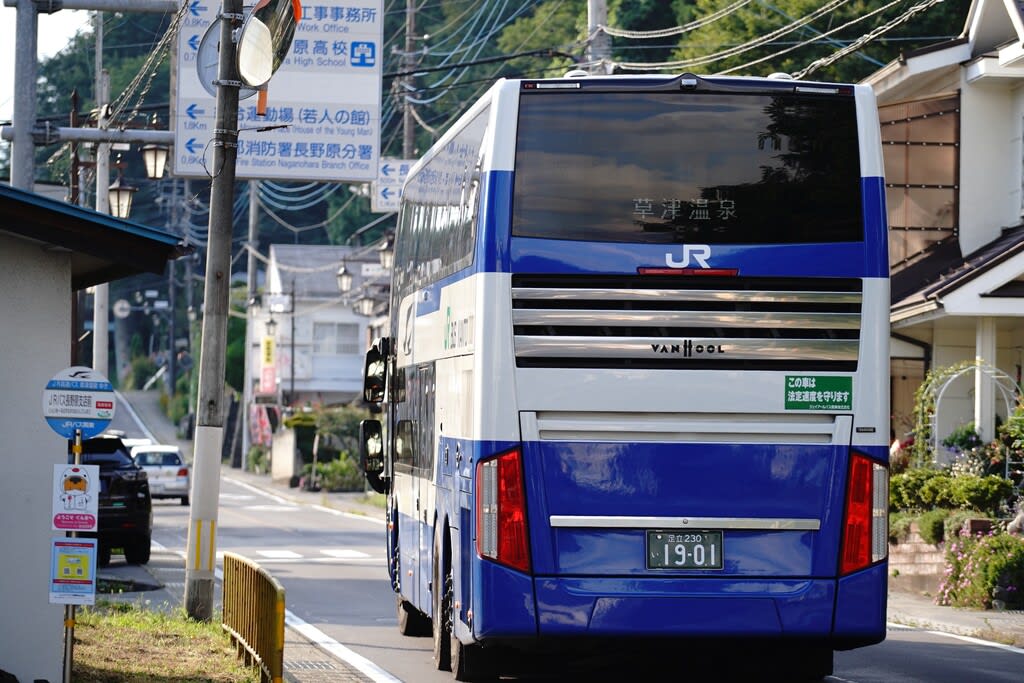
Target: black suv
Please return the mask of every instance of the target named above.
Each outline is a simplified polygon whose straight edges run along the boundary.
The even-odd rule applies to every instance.
[[[128,564],[145,564],[149,562],[152,528],[152,507],[150,490],[146,473],[133,460],[120,438],[102,436],[83,441],[82,465],[99,465],[101,488],[98,503],[98,533],[81,533],[83,537],[98,537],[98,564],[103,567],[109,565],[113,548],[122,548]],[[69,452],[69,463],[74,463],[74,456]]]

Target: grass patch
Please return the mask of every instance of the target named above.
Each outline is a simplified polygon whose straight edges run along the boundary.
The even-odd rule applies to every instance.
[[[171,612],[152,610],[141,604],[112,602],[99,600],[95,606],[79,608],[76,615],[73,673],[75,683],[124,683],[142,681],[153,683],[180,683],[184,681],[216,683],[258,683],[258,670],[244,665],[217,619],[209,623],[198,622],[189,618],[183,607]]]

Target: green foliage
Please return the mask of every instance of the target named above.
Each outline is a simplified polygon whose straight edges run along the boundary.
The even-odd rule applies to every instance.
[[[356,461],[348,452],[342,452],[338,458],[324,462],[319,460],[316,464],[316,474],[315,481],[322,489],[330,491],[361,491],[364,487],[364,479]],[[303,466],[303,475],[308,478],[313,470],[313,464],[309,463]]]
[[[127,388],[137,390],[142,389],[148,379],[150,379],[157,369],[156,365],[152,360],[145,356],[140,355],[132,358],[129,371],[124,379],[124,383]]]
[[[973,510],[951,510],[945,520],[943,541],[947,543],[953,542],[959,535],[968,520],[983,518],[990,519],[987,514],[978,512]]]
[[[987,609],[997,606],[1018,609],[1024,607],[1024,539],[1004,533],[973,536],[962,534],[949,544],[946,554],[946,573],[938,591],[937,602],[943,605]]]
[[[245,329],[246,323],[245,319],[233,316],[229,316],[228,320],[225,373],[225,382],[237,392],[242,392],[244,388],[245,338]]]
[[[935,508],[952,508],[971,511],[993,518],[1007,508],[1016,492],[1011,481],[995,475],[982,477],[968,474],[953,476],[946,471],[930,468],[914,468],[890,478],[890,510],[923,512]]]
[[[983,442],[976,429],[973,421],[955,428],[947,437],[942,440],[942,445],[959,452],[967,451],[981,446]]]
[[[898,544],[907,540],[910,533],[911,524],[917,519],[914,513],[903,511],[896,512],[891,512],[889,516],[889,542],[892,544]]]
[[[266,474],[269,470],[269,453],[267,448],[259,445],[255,445],[251,447],[246,460],[247,469],[258,474]]]
[[[900,474],[892,476],[890,480],[890,511],[914,511],[919,512],[931,508],[935,500],[923,496],[923,489],[932,479],[949,477],[939,470],[930,468],[914,468]],[[929,490],[929,495],[935,495],[930,492],[939,486],[932,486]]]
[[[921,514],[917,520],[919,532],[922,539],[926,542],[933,545],[937,545],[944,540],[945,523],[950,514],[951,510],[940,508],[936,508]]]
[[[980,477],[972,475],[950,477],[950,486],[948,492],[949,499],[956,507],[966,510],[971,510],[984,513],[988,516],[995,517],[1008,508],[1016,493],[1011,481],[999,476],[991,475],[984,477]]]

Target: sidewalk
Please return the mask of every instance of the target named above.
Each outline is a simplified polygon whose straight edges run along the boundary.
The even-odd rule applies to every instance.
[[[978,638],[1024,648],[1024,611],[993,611],[960,609],[935,605],[931,597],[892,586],[889,592],[887,617],[890,622],[907,626]],[[369,681],[361,673],[318,648],[290,627],[286,635],[285,658],[286,679],[295,683],[318,683],[322,681]],[[221,473],[299,504],[320,505],[347,512],[384,517],[384,510],[358,502],[363,494],[312,492],[288,487],[286,483],[274,483],[267,475],[259,475],[224,466]],[[126,392],[125,397],[141,420],[159,442],[177,444],[190,459],[192,454],[192,442],[178,439],[175,428],[159,409],[158,392]],[[153,558],[147,568],[134,568],[139,572],[152,574],[152,579],[164,587],[157,591],[145,593],[147,599],[157,606],[161,595],[180,589],[171,599],[173,604],[183,604],[184,570],[181,558],[173,554],[154,550]]]

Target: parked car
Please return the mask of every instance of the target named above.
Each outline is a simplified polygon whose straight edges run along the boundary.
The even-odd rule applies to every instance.
[[[83,441],[81,464],[100,466],[100,490],[98,500],[98,532],[80,534],[84,537],[94,537],[98,539],[98,565],[105,566],[109,565],[113,549],[122,549],[126,560],[129,564],[145,564],[149,561],[153,522],[150,489],[146,472],[137,466],[120,438],[108,436],[100,436]],[[69,445],[68,463],[74,463],[74,458]]]
[[[136,446],[131,449],[131,455],[136,464],[148,474],[151,496],[155,498],[179,498],[182,505],[190,505],[190,466],[186,463],[177,446],[153,444]]]

